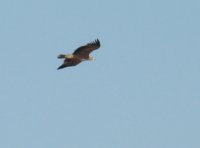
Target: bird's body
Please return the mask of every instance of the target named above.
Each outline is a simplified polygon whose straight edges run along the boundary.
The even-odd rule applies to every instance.
[[[62,54],[58,55],[59,60],[60,59],[64,58],[64,62],[60,67],[59,65],[58,70],[66,67],[75,66],[82,62],[83,61],[89,60],[93,60],[95,59],[91,56],[89,54],[93,51],[99,48],[100,46],[100,42],[98,39],[93,42],[87,44],[76,49],[73,54]]]

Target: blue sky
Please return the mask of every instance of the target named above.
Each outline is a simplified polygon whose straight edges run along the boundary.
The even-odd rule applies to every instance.
[[[199,17],[200,11],[200,2],[196,0],[170,0],[166,1],[156,0],[125,0],[121,1],[107,0],[87,0],[83,1],[73,0],[20,0],[16,1],[8,0],[1,0],[0,5],[0,64],[1,68],[0,101],[0,147],[5,148],[99,148],[186,148],[190,147],[195,148],[200,147],[200,117],[200,93],[199,89],[200,79],[200,41],[200,21]],[[78,47],[92,41],[97,38],[101,41],[101,48],[91,54],[97,59],[93,62],[84,62],[77,66],[57,71],[57,67],[63,62],[55,57],[61,53],[71,53]]]

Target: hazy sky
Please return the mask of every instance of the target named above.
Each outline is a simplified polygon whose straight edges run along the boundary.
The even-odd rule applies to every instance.
[[[0,0],[0,7],[0,117],[0,148],[7,148],[200,148],[200,143],[200,63],[200,0],[194,0],[109,0],[8,0]],[[57,59],[57,55],[63,53],[71,53],[78,47],[92,41],[98,38],[101,42],[101,48],[91,54],[97,59],[93,62],[84,62],[77,66],[59,70],[55,70],[61,64],[63,60]]]

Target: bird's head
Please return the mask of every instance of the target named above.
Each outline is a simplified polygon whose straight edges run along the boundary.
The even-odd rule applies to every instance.
[[[73,54],[68,54],[64,56],[66,57],[64,58],[69,58],[69,59],[74,57]]]

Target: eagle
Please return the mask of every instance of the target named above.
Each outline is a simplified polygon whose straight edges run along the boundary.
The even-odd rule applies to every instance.
[[[57,70],[62,69],[66,67],[75,66],[79,64],[83,61],[90,60],[88,61],[93,61],[94,59],[94,57],[90,56],[90,53],[95,50],[99,48],[100,46],[100,42],[97,38],[96,40],[85,45],[77,48],[72,54],[62,54],[58,55],[57,59],[64,59],[64,60],[63,64],[58,67]]]

